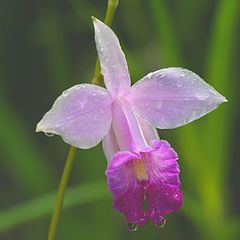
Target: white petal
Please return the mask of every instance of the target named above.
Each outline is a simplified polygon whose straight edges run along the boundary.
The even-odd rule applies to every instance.
[[[162,129],[175,128],[184,125],[197,119],[208,113],[218,107],[222,102],[226,102],[226,98],[221,95],[212,87],[204,81],[196,74],[186,69],[178,68],[167,68],[149,74],[139,81],[132,87],[128,96],[129,101],[130,101],[139,115],[154,126]]]
[[[111,107],[112,99],[109,93],[104,88],[89,84],[79,84],[63,92],[61,96],[57,98],[51,109],[47,112],[37,126],[36,130],[37,132],[42,131],[46,133],[50,133],[60,135],[65,142],[80,148],[90,148],[98,144],[102,140],[109,130],[112,118],[111,111]]]

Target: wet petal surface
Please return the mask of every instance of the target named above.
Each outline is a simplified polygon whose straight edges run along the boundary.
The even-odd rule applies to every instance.
[[[95,40],[101,67],[101,71],[104,77],[104,81],[107,88],[111,93],[115,96],[120,93],[125,93],[129,88],[131,83],[126,60],[117,37],[111,29],[98,19],[94,18],[93,20],[95,31]]]
[[[184,125],[197,119],[203,116],[218,107],[223,102],[227,100],[212,87],[201,79],[198,75],[186,69],[178,68],[167,68],[149,74],[132,86],[128,98],[139,115],[154,126],[163,129],[175,128]]]
[[[37,126],[36,132],[40,131],[60,135],[64,141],[74,146],[81,148],[90,148],[98,144],[108,132],[112,118],[111,109],[112,99],[109,93],[103,88],[95,85],[87,84],[79,84],[63,92],[61,96],[57,98],[52,107],[44,116]]]

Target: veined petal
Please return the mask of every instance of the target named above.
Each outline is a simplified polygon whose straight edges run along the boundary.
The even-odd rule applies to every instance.
[[[178,127],[184,125],[197,119],[208,113],[218,107],[222,103],[227,101],[225,97],[218,93],[215,89],[205,82],[196,74],[186,69],[178,68],[167,68],[149,74],[132,86],[128,98],[139,115],[154,126],[158,128],[165,129]]]
[[[144,225],[147,219],[147,216],[143,208],[144,196],[144,188],[141,184],[137,182],[134,171],[132,167],[132,161],[139,158],[140,156],[134,154],[126,151],[127,152],[119,152],[115,154],[112,160],[108,165],[107,169],[105,173],[108,178],[109,191],[113,193],[113,197],[114,201],[113,203],[113,207],[124,214],[128,222],[133,224]]]
[[[93,21],[95,30],[95,40],[101,67],[101,71],[104,77],[104,81],[107,88],[112,94],[114,96],[120,93],[125,93],[129,89],[130,85],[130,79],[126,60],[123,52],[121,49],[120,44],[117,37],[114,33],[109,27],[99,20],[93,17]]]
[[[156,140],[152,142],[152,146],[140,152],[133,153],[126,151],[116,153],[108,164],[106,175],[108,178],[109,191],[112,192],[114,200],[113,207],[124,214],[128,222],[139,225],[144,225],[149,217],[156,225],[160,225],[163,223],[165,215],[175,211],[179,210],[182,205],[182,194],[180,190],[179,168],[177,162],[178,157],[176,152],[171,147],[168,142]],[[144,207],[144,201],[147,200],[147,207]]]
[[[61,96],[57,98],[52,107],[44,116],[40,122],[37,125],[36,132],[42,131],[46,133],[53,133],[61,136],[65,142],[74,146],[81,148],[91,148],[99,143],[107,133],[110,127],[112,118],[111,109],[112,99],[108,91],[101,87],[89,84],[79,84],[63,92]]]
[[[153,141],[154,151],[149,152],[144,154],[145,158],[151,160],[146,162],[149,176],[149,183],[146,189],[146,198],[148,205],[149,216],[156,225],[161,225],[163,221],[164,216],[174,211],[178,211],[182,205],[182,194],[180,190],[179,167],[177,162],[178,158],[177,154],[170,145],[167,141],[160,140],[162,141]]]

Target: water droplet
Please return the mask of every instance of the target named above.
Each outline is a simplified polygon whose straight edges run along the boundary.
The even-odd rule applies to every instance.
[[[136,223],[128,223],[128,230],[132,232],[138,231],[137,230],[139,225]]]
[[[147,73],[147,78],[151,78],[153,74],[154,73],[149,73],[148,75]]]
[[[68,97],[66,96],[70,93],[68,91],[64,91],[63,93],[63,97]]]
[[[158,102],[156,107],[157,107],[158,110],[161,110],[162,106],[162,102]]]
[[[209,96],[205,94],[196,94],[196,98],[201,101],[202,99],[202,101],[207,99]]]
[[[166,219],[162,216],[159,216],[158,219],[156,219],[155,223],[156,221],[155,226],[159,228],[163,228],[164,227],[166,223]]]
[[[104,50],[104,48],[100,48],[100,52],[103,52]]]
[[[146,108],[147,107],[150,105],[147,103],[144,104]]]
[[[43,133],[48,137],[53,137],[54,135],[54,133],[46,132]]]
[[[104,115],[102,114],[104,114],[104,110],[100,110],[100,114]]]
[[[160,73],[159,71],[158,77],[162,78],[166,76],[167,76],[167,72],[165,71],[161,71]]]
[[[185,70],[181,70],[180,75],[181,77],[185,77],[186,73],[185,74]]]

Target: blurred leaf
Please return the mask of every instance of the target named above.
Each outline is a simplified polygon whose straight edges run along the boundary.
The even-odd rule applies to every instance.
[[[151,13],[154,21],[153,22],[156,28],[157,39],[158,41],[158,45],[160,49],[163,54],[164,59],[164,63],[168,66],[170,65],[175,66],[183,66],[184,62],[181,56],[180,49],[178,43],[178,37],[176,33],[175,34],[175,29],[171,20],[172,16],[170,15],[170,11],[167,6],[166,2],[163,0],[150,0],[149,3]]]
[[[11,106],[8,102],[3,91],[3,87],[0,90],[1,99],[0,104],[1,117],[0,118],[0,139],[1,149],[6,157],[3,159],[1,159],[1,164],[5,166],[9,173],[12,178],[15,179],[16,184],[20,189],[21,187],[23,192],[29,192],[29,190],[33,193],[37,193],[44,192],[51,189],[54,183],[49,167],[46,160],[47,158],[43,153],[39,151],[33,138],[34,131],[30,134],[23,121],[15,112]]]
[[[231,119],[233,112],[233,103],[231,97],[235,91],[235,88],[231,79],[233,76],[232,72],[233,58],[232,57],[236,42],[236,30],[239,13],[240,2],[237,0],[228,0],[230,1],[219,0],[217,8],[214,23],[212,27],[212,35],[209,47],[209,53],[207,57],[206,76],[210,83],[217,87],[223,95],[225,95],[229,98],[229,102],[213,113],[207,120],[207,121],[203,131],[208,132],[208,138],[204,140],[207,152],[211,157],[211,161],[208,162],[208,178],[205,183],[209,182],[209,178],[214,185],[212,186],[209,184],[203,188],[203,196],[209,195],[206,201],[205,211],[209,214],[209,221],[212,221],[212,215],[216,215],[216,220],[220,220],[220,216],[223,217],[223,208],[227,205],[225,196],[226,192],[225,184],[226,176],[228,176],[229,157],[232,138],[231,139],[232,126]]]
[[[32,221],[45,216],[51,214],[56,194],[55,192],[53,193],[47,194],[25,203],[13,207],[9,209],[3,210],[0,213],[0,232],[6,231],[10,229],[14,228],[22,224],[25,224]],[[107,198],[110,196],[107,190],[105,181],[99,181],[97,182],[89,183],[79,186],[71,187],[67,190],[65,199],[64,204],[64,208],[70,208],[82,204]]]

